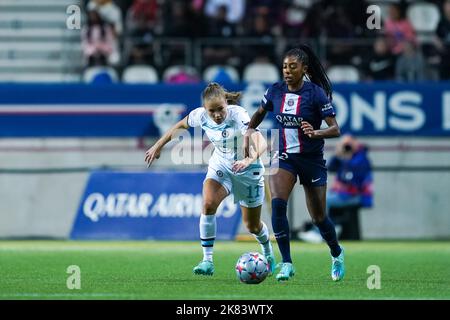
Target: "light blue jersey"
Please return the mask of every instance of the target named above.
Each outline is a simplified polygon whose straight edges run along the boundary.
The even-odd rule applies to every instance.
[[[201,127],[215,148],[212,156],[209,161],[208,173],[205,179],[213,179],[219,182],[229,193],[233,193],[235,202],[239,201],[242,206],[249,207],[255,207],[262,204],[264,197],[264,168],[260,159],[256,161],[245,170],[236,174],[232,172],[232,166],[235,161],[243,159],[243,137],[247,129],[250,119],[247,111],[240,106],[234,105],[228,105],[226,119],[219,125],[209,117],[205,108],[200,107],[190,112],[188,116],[188,125],[192,127]]]

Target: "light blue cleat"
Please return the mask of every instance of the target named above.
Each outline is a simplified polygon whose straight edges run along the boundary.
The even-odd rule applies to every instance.
[[[331,277],[333,281],[339,281],[343,279],[345,274],[344,257],[344,249],[345,248],[341,247],[341,252],[339,256],[335,258],[336,257],[332,257]]]
[[[286,281],[288,280],[295,275],[295,270],[292,264],[287,262],[285,263],[281,263],[277,265],[277,267],[280,266],[281,268],[280,272],[277,274],[276,279],[279,281]]]
[[[211,261],[203,260],[205,261],[201,261],[197,266],[193,268],[193,273],[199,275],[203,275],[212,276],[214,272],[214,265],[212,261]]]

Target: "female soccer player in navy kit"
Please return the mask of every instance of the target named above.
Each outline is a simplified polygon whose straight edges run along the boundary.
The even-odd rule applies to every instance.
[[[303,45],[298,48],[292,49],[285,54],[283,62],[283,73],[284,81],[272,85],[265,93],[261,105],[251,119],[247,133],[250,134],[262,121],[268,111],[273,112],[276,119],[276,125],[279,130],[279,150],[272,161],[269,184],[272,200],[272,224],[274,232],[282,258],[281,269],[275,278],[280,281],[286,281],[295,274],[290,253],[289,225],[286,213],[287,209],[287,201],[298,177],[304,189],[308,211],[314,224],[318,227],[323,238],[330,248],[332,259],[331,277],[335,281],[341,280],[344,276],[344,251],[338,242],[333,222],[326,216],[326,193],[327,171],[323,154],[324,139],[340,136],[340,130],[335,118],[335,112],[331,103],[332,91],[330,82],[318,58],[308,46]],[[322,119],[329,127],[321,129]],[[304,81],[305,74],[311,81]]]

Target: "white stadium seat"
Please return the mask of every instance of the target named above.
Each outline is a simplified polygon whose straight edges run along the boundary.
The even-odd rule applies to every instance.
[[[439,9],[436,4],[430,3],[421,2],[419,3],[414,3],[410,4],[407,10],[406,14],[408,19],[413,26],[416,32],[434,32],[440,19],[440,13]]]
[[[278,69],[274,64],[270,63],[266,63],[256,62],[257,63],[252,63],[246,66],[243,72],[243,81],[248,82],[255,82],[274,83],[280,81],[280,73]]]
[[[154,67],[147,65],[131,65],[126,68],[123,72],[122,78],[122,82],[127,83],[133,84],[142,83],[158,83],[158,76],[157,72]]]
[[[203,75],[203,80],[206,82],[210,82],[215,80],[217,75],[221,72],[225,72],[228,75],[232,82],[239,82],[239,74],[237,70],[234,67],[225,65],[211,65],[204,70]]]
[[[360,79],[359,74],[359,73],[356,67],[349,65],[336,65],[328,68],[327,73],[328,76],[331,82],[356,82]]]

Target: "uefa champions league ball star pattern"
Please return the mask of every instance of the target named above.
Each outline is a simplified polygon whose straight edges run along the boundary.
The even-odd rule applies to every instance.
[[[265,280],[269,273],[269,264],[266,258],[263,254],[256,252],[249,252],[243,254],[238,260],[235,267],[236,274],[239,280],[244,283],[249,284],[256,284],[260,283]]]

